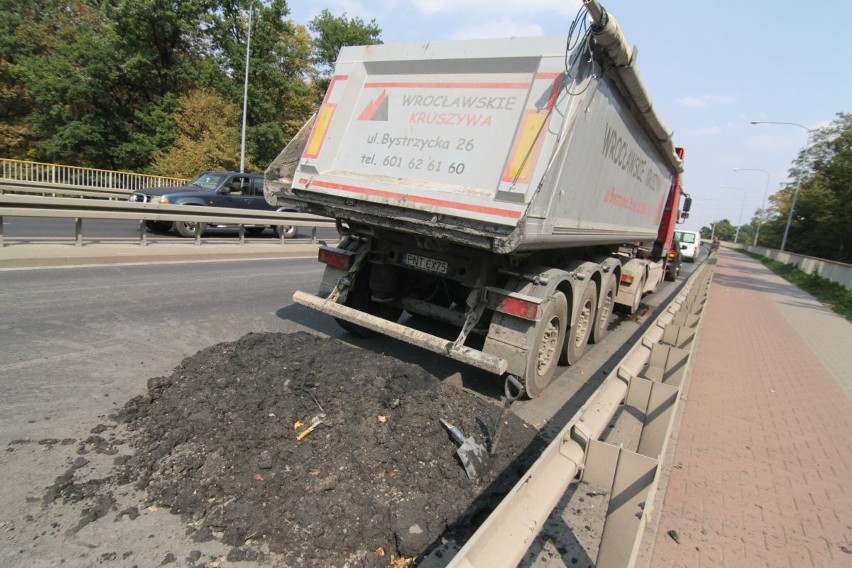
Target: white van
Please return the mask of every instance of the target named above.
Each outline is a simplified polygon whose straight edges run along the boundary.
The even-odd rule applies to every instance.
[[[695,262],[699,254],[700,240],[700,234],[697,232],[689,231],[675,230],[674,235],[677,242],[678,242],[681,253],[682,259],[691,262]]]

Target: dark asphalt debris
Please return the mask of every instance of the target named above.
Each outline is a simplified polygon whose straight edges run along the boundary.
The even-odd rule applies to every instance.
[[[132,399],[113,416],[130,448],[121,451],[132,455],[115,460],[114,475],[102,485],[78,480],[80,471],[71,469],[46,491],[45,503],[61,498],[88,499],[97,505],[82,522],[99,521],[110,503],[109,491],[121,484],[132,484],[148,496],[139,509],[154,505],[182,516],[195,543],[214,538],[232,547],[228,558],[261,560],[267,555],[307,567],[340,565],[389,566],[394,559],[419,557],[444,538],[466,539],[511,488],[542,449],[536,430],[511,414],[486,478],[478,485],[470,481],[456,455],[456,447],[438,420],[445,417],[486,447],[490,440],[486,425],[495,425],[501,409],[498,405],[445,384],[421,368],[387,356],[308,334],[259,333],[213,346],[185,359],[169,376],[150,378],[146,395]],[[92,436],[83,442],[86,449],[114,453],[118,445]],[[127,509],[109,519],[135,519]]]

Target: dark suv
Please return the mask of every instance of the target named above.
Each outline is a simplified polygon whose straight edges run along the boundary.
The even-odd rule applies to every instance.
[[[260,174],[214,171],[206,171],[183,186],[175,187],[158,187],[146,188],[134,193],[129,197],[129,201],[136,202],[220,207],[274,211],[281,208],[272,206],[265,200],[263,192],[264,175]],[[146,227],[153,233],[166,233],[172,229],[183,237],[194,237],[199,229],[203,233],[207,226],[199,223],[155,221],[146,221]],[[295,236],[295,226],[275,227],[276,235],[290,237]],[[246,231],[250,234],[260,234],[265,230],[266,226],[247,226]]]

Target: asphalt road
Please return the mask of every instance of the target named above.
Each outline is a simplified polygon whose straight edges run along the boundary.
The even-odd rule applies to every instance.
[[[302,330],[342,340],[418,364],[442,379],[498,402],[503,385],[498,378],[388,338],[358,340],[344,333],[330,317],[291,303],[294,290],[316,291],[323,268],[313,259],[282,259],[261,261],[227,261],[180,264],[125,265],[41,270],[13,270],[0,272],[0,303],[2,307],[0,356],[0,444],[5,449],[21,441],[85,439],[109,412],[146,390],[147,379],[169,373],[185,357],[211,345],[234,340],[252,331],[291,332]],[[618,316],[606,340],[590,349],[578,365],[564,370],[541,399],[517,402],[512,410],[534,425],[556,430],[575,413],[641,331],[644,322],[653,319],[653,309],[673,293],[679,280],[646,297],[649,314],[636,320]],[[51,452],[0,452],[0,528],[15,526],[68,464],[56,448]],[[153,556],[172,539],[176,527],[167,523],[152,528],[151,548]],[[50,566],[53,560],[40,564],[25,555],[0,556],[3,566]],[[57,537],[55,546],[60,558],[69,542]],[[683,278],[696,266],[685,264]]]
[[[32,271],[24,270],[0,272],[0,305],[4,306],[4,316],[0,322],[0,386],[5,394],[0,401],[0,443],[18,437],[56,436],[56,428],[73,428],[96,423],[99,416],[145,390],[147,379],[170,371],[185,357],[215,343],[235,340],[247,333],[261,331],[290,332],[301,329],[338,338],[416,362],[438,376],[498,400],[503,386],[497,378],[387,338],[364,340],[349,336],[329,317],[292,303],[292,293],[298,289],[314,292],[321,277],[321,266],[312,259],[280,260],[92,267]],[[605,342],[591,348],[578,365],[564,370],[542,399],[517,404],[517,411],[530,422],[541,426],[563,408],[566,400],[581,392],[590,375],[609,372],[605,364],[640,328],[640,323],[618,315]],[[658,291],[644,299],[649,306],[659,305],[674,289],[673,283],[665,283]],[[684,277],[694,265],[684,263]]]

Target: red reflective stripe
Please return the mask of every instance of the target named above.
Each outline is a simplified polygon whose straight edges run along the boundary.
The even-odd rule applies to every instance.
[[[364,84],[364,88],[435,88],[450,89],[455,88],[478,89],[527,89],[531,85],[528,83],[514,82],[501,83],[495,82],[461,82],[457,83],[447,82],[368,82]]]
[[[383,190],[314,180],[310,185],[323,188],[359,194],[437,206],[503,217],[520,218],[521,213],[517,211],[436,199]]]
[[[325,104],[328,100],[333,90],[336,83],[339,82],[345,81],[349,79],[349,75],[336,75],[332,77],[332,78],[326,91],[322,104]]]

